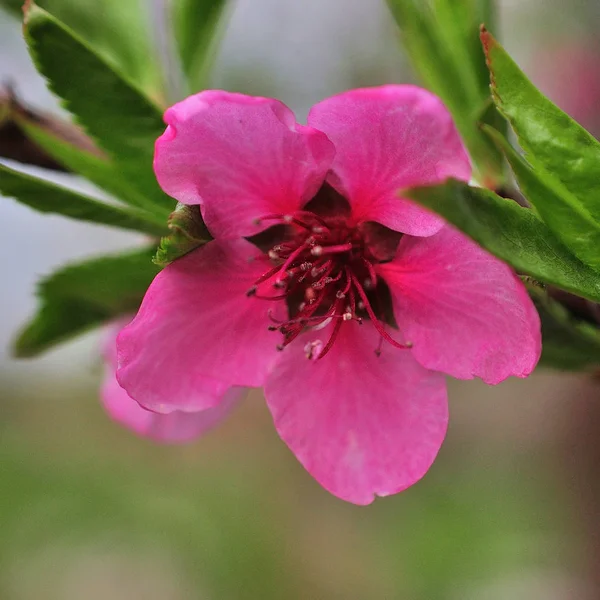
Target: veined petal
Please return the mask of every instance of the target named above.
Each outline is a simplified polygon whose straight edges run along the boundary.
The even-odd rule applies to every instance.
[[[321,360],[306,359],[303,344],[321,338],[325,343],[329,333],[327,329],[308,332],[287,348],[265,385],[266,398],[279,434],[302,464],[323,487],[340,498],[358,504],[369,504],[376,496],[386,496],[403,490],[423,477],[437,454],[445,435],[448,417],[446,387],[443,375],[426,370],[415,361],[410,352],[384,345],[380,357],[375,352],[380,338],[370,321],[359,326],[355,321],[343,324],[331,351]]]
[[[311,109],[308,119],[310,125],[326,133],[336,147],[336,153],[329,182],[350,201],[357,221],[376,221],[392,229],[412,235],[421,236],[432,235],[442,227],[443,219],[398,196],[400,191],[415,186],[440,183],[449,177],[469,181],[471,174],[470,161],[447,109],[437,97],[424,89],[409,85],[387,85],[379,87],[351,90],[324,100]]]
[[[219,91],[205,91],[189,97],[165,111],[165,120],[168,126],[164,134],[157,140],[154,165],[158,181],[165,192],[185,204],[200,204],[206,224],[215,238],[250,236],[273,224],[269,221],[259,226],[254,222],[263,215],[292,213],[313,196],[322,184],[333,159],[334,147],[323,133],[298,124],[291,110],[277,100]]]
[[[230,388],[215,407],[195,413],[176,411],[166,414],[154,413],[143,408],[134,400],[127,393],[118,383],[116,377],[117,361],[116,338],[119,331],[127,322],[119,321],[108,328],[103,349],[105,364],[104,378],[101,389],[102,404],[110,417],[117,422],[139,435],[161,443],[186,443],[196,439],[223,420],[238,403],[245,390],[241,388]]]
[[[389,286],[392,295],[395,317],[404,338],[413,343],[412,353],[423,366],[463,379],[478,377],[491,384],[496,384],[510,376],[525,377],[531,373],[539,360],[541,349],[541,337],[539,316],[522,283],[508,266],[486,252],[454,228],[446,225],[438,234],[427,238],[402,237],[395,260],[378,266],[378,270]]]
[[[276,357],[277,335],[267,330],[269,322],[267,312],[271,304],[245,295],[256,279],[270,267],[263,255],[246,240],[220,241],[215,240],[175,261],[158,274],[148,290],[137,315],[121,332],[117,341],[119,368],[117,374],[120,385],[142,406],[156,412],[168,413],[174,410],[194,412],[215,406],[231,386],[261,386]]]

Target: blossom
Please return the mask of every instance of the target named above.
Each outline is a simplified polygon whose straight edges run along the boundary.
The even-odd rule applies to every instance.
[[[307,126],[299,125],[290,109],[277,100],[209,90],[190,97],[165,112],[166,130],[156,143],[155,172],[164,191],[184,204],[199,206],[213,240],[167,266],[152,283],[134,320],[118,335],[118,382],[142,407],[159,414],[194,413],[218,408],[232,386],[262,387],[278,433],[306,469],[332,494],[360,505],[403,490],[424,476],[438,452],[447,429],[448,411],[445,374],[464,379],[478,377],[494,385],[509,376],[527,377],[538,361],[541,346],[539,318],[523,286],[510,268],[485,252],[437,216],[402,198],[398,191],[412,186],[439,183],[450,177],[469,181],[471,164],[449,114],[437,96],[414,86],[392,85],[346,92],[322,101],[310,110]]]
[[[132,318],[124,318],[116,321],[107,326],[102,347],[104,362],[104,378],[101,389],[101,400],[106,411],[112,419],[141,436],[147,437],[159,442],[168,443],[181,443],[190,441],[200,436],[221,421],[239,401],[242,391],[238,388],[231,388],[224,396],[219,404],[213,408],[195,413],[187,413],[176,410],[167,414],[156,413],[143,408],[120,387],[116,379],[117,359],[116,339],[118,333]]]
[[[533,57],[532,68],[534,82],[547,96],[594,135],[600,137],[600,51],[600,46],[595,39],[583,37],[576,40],[553,41],[552,45],[544,47],[537,51]]]

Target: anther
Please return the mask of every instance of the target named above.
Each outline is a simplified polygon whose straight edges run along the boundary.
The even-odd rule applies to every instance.
[[[320,226],[313,226],[312,228],[312,232],[316,234],[320,234],[324,232],[325,231],[324,227]]]
[[[312,263],[308,262],[305,262],[300,265],[300,269],[303,271],[309,271],[312,267]]]
[[[348,321],[352,320],[353,316],[351,312],[345,312],[342,317],[344,321]]]
[[[320,339],[315,341],[309,342],[304,346],[304,350],[306,357],[310,360],[314,360],[318,359],[321,352],[323,348],[323,344]]]
[[[336,298],[339,299],[344,299],[346,295],[345,294],[343,291],[339,290],[336,293]]]
[[[364,280],[363,287],[366,289],[371,289],[374,287],[374,283],[372,279],[370,278],[368,278]]]
[[[272,260],[276,260],[279,258],[279,254],[273,249],[272,249],[268,251],[268,257]]]
[[[311,254],[314,256],[321,256],[323,253],[323,247],[319,245],[315,246],[311,249]]]
[[[294,218],[293,217],[292,215],[287,214],[282,217],[283,222],[287,224],[288,224],[292,223]]]

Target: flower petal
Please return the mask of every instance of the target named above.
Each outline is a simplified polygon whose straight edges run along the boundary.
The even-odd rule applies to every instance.
[[[265,393],[278,433],[303,465],[320,484],[336,496],[357,504],[369,504],[375,495],[384,496],[402,491],[423,477],[437,454],[445,435],[448,417],[447,398],[444,377],[421,367],[413,358],[410,351],[384,346],[379,357],[375,353],[380,338],[371,323],[366,322],[361,326],[354,322],[343,324],[330,352],[320,360],[308,360],[304,353],[303,344],[320,337],[324,343],[327,339],[327,330],[309,332],[286,349],[266,384]]]
[[[250,236],[273,224],[267,221],[261,228],[254,221],[264,215],[275,213],[287,214],[296,210],[316,193],[323,182],[333,159],[334,147],[324,134],[309,127],[298,125],[291,110],[277,100],[219,91],[205,91],[189,97],[166,111],[165,118],[168,127],[156,143],[154,166],[158,181],[165,192],[185,204],[201,204],[205,222],[215,238]]]
[[[405,339],[415,344],[412,351],[417,360],[425,367],[443,372],[461,379],[470,379],[476,376],[491,384],[496,384],[510,376],[527,377],[537,365],[541,350],[541,337],[539,316],[522,283],[508,266],[489,254],[452,227],[446,226],[436,235],[426,238],[402,237],[395,260],[390,263],[379,265],[378,270],[390,287],[394,306],[395,317]]]
[[[432,235],[443,226],[441,218],[421,208],[409,200],[398,198],[399,191],[414,186],[441,183],[450,176],[468,182],[471,176],[470,161],[448,111],[438,98],[426,90],[410,85],[387,85],[379,87],[352,90],[324,100],[313,107],[308,116],[308,124],[324,132],[334,144],[336,151],[330,183],[349,200],[358,221],[376,221],[392,229],[412,235],[423,236]]]
[[[110,418],[141,436],[163,443],[184,443],[194,440],[216,425],[229,414],[244,392],[244,388],[232,388],[227,391],[217,406],[197,413],[188,413],[177,411],[167,414],[154,413],[143,408],[122,389],[116,380],[117,358],[116,339],[119,331],[129,320],[119,320],[107,328],[103,352],[105,363],[105,374],[101,389],[102,403]]]
[[[148,290],[137,315],[131,323],[121,331],[117,341],[119,367],[117,376],[122,387],[142,406],[156,412],[166,413],[176,410],[194,412],[215,406],[227,389],[233,386],[261,386],[277,355],[277,335],[267,330],[269,322],[267,312],[272,303],[247,297],[246,292],[257,278],[269,268],[269,264],[254,246],[245,240],[213,241],[175,261],[158,274]]]

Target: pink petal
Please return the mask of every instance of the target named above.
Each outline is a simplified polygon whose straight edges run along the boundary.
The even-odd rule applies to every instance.
[[[176,410],[194,412],[215,406],[227,389],[233,386],[261,386],[276,357],[277,334],[267,330],[269,323],[267,312],[272,303],[247,297],[246,292],[260,275],[270,267],[261,253],[250,243],[242,239],[231,241],[213,241],[175,261],[158,274],[148,290],[136,318],[121,331],[117,341],[119,369],[117,375],[121,386],[142,406],[156,412],[166,413]]]
[[[448,111],[438,98],[426,90],[410,85],[387,85],[382,87],[351,90],[325,100],[312,107],[308,117],[308,124],[324,132],[335,145],[336,151],[330,183],[351,202],[357,221],[376,221],[395,230],[412,235],[425,236],[434,234],[444,225],[441,218],[426,211],[410,201],[398,197],[399,191],[413,186],[440,183],[450,176],[467,182],[471,176],[470,161]]]
[[[154,166],[159,183],[165,192],[185,204],[201,204],[206,224],[215,238],[249,236],[273,224],[268,222],[259,227],[253,222],[259,217],[274,213],[286,214],[293,212],[315,195],[322,184],[333,159],[334,147],[323,133],[296,123],[294,115],[285,105],[277,100],[218,91],[207,91],[188,97],[165,112],[166,131],[156,142]]]
[[[101,390],[102,405],[112,419],[141,436],[163,443],[185,443],[197,438],[220,422],[232,409],[238,403],[243,392],[243,388],[232,388],[226,392],[217,406],[197,413],[189,413],[177,411],[167,414],[154,413],[143,408],[122,389],[116,379],[117,356],[116,345],[116,336],[123,324],[121,322],[110,327],[104,348],[105,364],[105,375]]]
[[[438,370],[461,379],[470,379],[476,376],[491,384],[496,384],[510,376],[527,377],[537,365],[541,350],[541,338],[539,317],[522,283],[508,266],[490,255],[455,229],[447,226],[436,235],[426,238],[402,237],[395,260],[390,263],[379,265],[378,270],[389,285],[393,299],[395,316],[404,338],[414,343],[413,354],[422,365],[430,369]]]
[[[286,348],[272,375],[267,380],[265,394],[279,434],[302,464],[321,485],[338,497],[357,504],[369,504],[375,495],[384,496],[402,491],[423,477],[437,454],[445,435],[448,417],[447,398],[444,377],[421,367],[413,358],[410,351],[384,346],[380,357],[374,354],[380,339],[371,323],[366,322],[361,326],[352,321],[343,325],[332,349],[322,360],[308,360],[304,353],[304,343],[320,338],[324,344],[328,337],[326,329],[305,334],[304,338]]]

